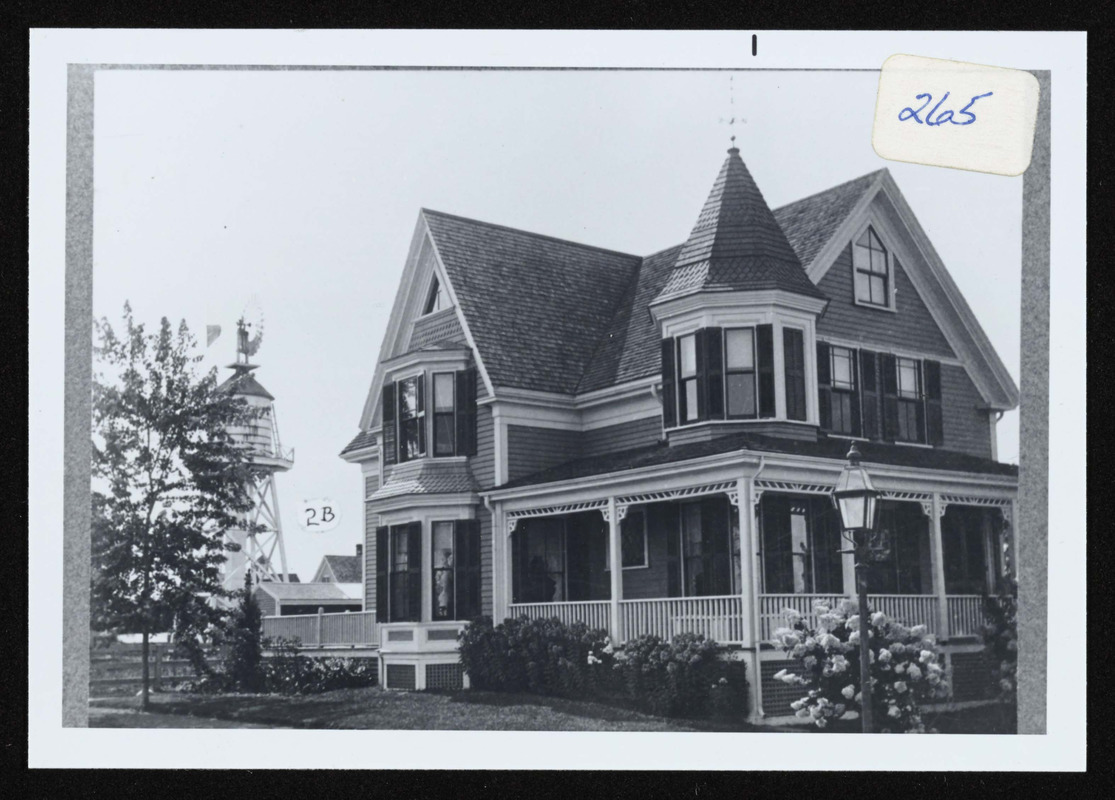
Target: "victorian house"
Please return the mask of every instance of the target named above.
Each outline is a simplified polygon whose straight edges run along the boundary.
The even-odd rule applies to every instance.
[[[703,633],[748,661],[755,718],[786,716],[794,691],[771,678],[787,661],[769,641],[787,606],[809,614],[814,599],[844,597],[854,592],[853,567],[830,496],[853,441],[883,498],[878,546],[868,579],[874,607],[910,624],[925,623],[945,646],[958,700],[979,672],[980,595],[994,591],[1009,569],[1018,468],[996,461],[996,420],[1018,404],[1018,390],[887,170],[872,173],[772,211],[733,146],[686,241],[643,257],[422,209],[357,434],[341,455],[362,469],[365,491],[364,604],[388,688],[451,687],[466,683],[455,653],[457,631],[476,615],[554,617],[606,629],[617,644],[640,634]]]

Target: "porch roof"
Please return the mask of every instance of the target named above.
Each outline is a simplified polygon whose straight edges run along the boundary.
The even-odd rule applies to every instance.
[[[752,433],[740,433],[698,442],[671,446],[664,442],[649,446],[575,460],[512,480],[500,486],[484,489],[488,491],[567,481],[581,478],[680,462],[738,451],[785,454],[844,461],[849,445],[848,440],[824,438],[814,442],[787,439]],[[1017,476],[1018,466],[957,452],[868,441],[857,441],[864,462],[950,471]]]

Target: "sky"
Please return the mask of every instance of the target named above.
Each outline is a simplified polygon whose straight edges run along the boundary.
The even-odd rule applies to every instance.
[[[277,478],[289,570],[308,581],[324,554],[350,554],[363,537],[361,469],[337,457],[357,428],[420,208],[430,208],[642,256],[685,241],[716,177],[733,133],[746,163],[772,209],[886,165],[1017,384],[1019,380],[1020,275],[1022,179],[883,161],[870,146],[878,74],[873,72],[213,71],[97,71],[95,76],[94,313],[116,324],[127,299],[141,322],[185,319],[204,347],[205,324],[221,324],[224,334],[206,351],[205,368],[234,361],[236,320],[251,301],[259,305],[266,321],[256,376],[273,395],[283,446],[295,449],[294,468]],[[328,533],[308,533],[298,525],[299,500],[329,496],[341,513],[338,526]],[[1018,413],[1013,410],[999,424],[999,459],[1018,463]]]

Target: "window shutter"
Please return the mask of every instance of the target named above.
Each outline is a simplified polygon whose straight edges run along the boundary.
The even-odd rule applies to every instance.
[[[677,411],[675,380],[675,340],[671,338],[663,339],[661,348],[662,358],[662,401],[663,423],[665,428],[676,427]]]
[[[817,342],[817,351],[818,398],[819,406],[819,422],[822,430],[830,430],[832,425],[831,418],[831,372],[830,345],[823,342]]]
[[[706,342],[708,335],[708,329],[699,329],[695,334],[696,377],[697,395],[697,420],[702,421],[708,419],[707,385],[707,373]]]
[[[882,354],[878,357],[882,380],[883,394],[883,438],[888,441],[894,441],[898,436],[898,408],[896,363],[895,356],[888,354]]]
[[[806,420],[806,404],[804,364],[804,336],[801,330],[794,328],[783,328],[785,385],[787,409],[787,419]]]
[[[664,527],[667,545],[666,550],[667,574],[667,597],[682,597],[680,542],[681,533],[680,526],[679,507],[677,503],[667,503],[662,506],[662,511],[660,518]]]
[[[455,600],[456,618],[460,620],[470,620],[480,615],[480,571],[481,571],[479,522],[475,520],[460,520],[455,523],[454,537],[455,589],[456,596]]]
[[[923,363],[924,367],[925,387],[925,411],[928,441],[930,445],[939,446],[944,443],[943,430],[943,415],[941,393],[941,366],[939,362],[926,359]]]
[[[853,390],[851,399],[852,435],[857,436],[862,436],[862,425],[860,400],[861,390],[860,383],[853,380]],[[859,355],[857,350],[851,350],[852,361],[851,368],[851,373],[854,377],[859,374],[858,369]]]
[[[758,388],[758,409],[760,418],[767,418],[774,417],[776,413],[775,404],[775,378],[773,348],[773,325],[766,324],[756,326]]]
[[[869,439],[878,440],[881,435],[879,428],[879,399],[877,366],[878,356],[875,352],[867,350],[859,350],[858,355],[860,374],[860,403],[862,411],[862,435]]]
[[[421,621],[422,557],[422,522],[412,522],[407,527],[408,545],[407,594],[409,610],[407,621]]]
[[[396,403],[395,382],[388,382],[383,386],[382,395],[382,410],[383,458],[385,466],[397,463]]]
[[[476,454],[477,407],[476,403],[477,385],[477,369],[473,367],[456,373],[456,455],[472,456]]]
[[[375,544],[376,560],[375,583],[375,602],[376,620],[381,623],[389,621],[388,596],[388,579],[389,562],[388,529],[385,525],[376,528],[376,539]]]
[[[705,332],[705,348],[706,354],[705,363],[707,376],[705,396],[708,419],[725,419],[724,398],[723,366],[723,330],[719,328],[707,328]]]

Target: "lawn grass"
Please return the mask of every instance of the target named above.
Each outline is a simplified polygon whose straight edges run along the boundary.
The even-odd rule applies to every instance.
[[[753,726],[741,721],[667,719],[597,702],[475,690],[452,692],[396,692],[371,687],[300,696],[235,694],[203,695],[170,692],[151,695],[151,712],[140,713],[138,697],[99,698],[91,702],[90,727],[276,727],[314,729],[419,730],[746,732],[790,733],[795,732],[854,733],[859,731],[858,719],[840,720],[824,731],[808,725]],[[993,705],[958,710],[925,713],[926,724],[944,733],[981,734],[1012,733],[1001,710]]]

